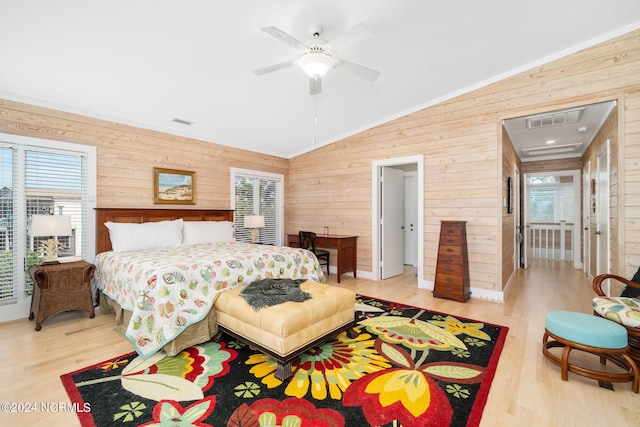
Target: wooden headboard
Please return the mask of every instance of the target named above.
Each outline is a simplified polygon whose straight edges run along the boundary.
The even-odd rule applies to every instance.
[[[104,222],[137,223],[181,219],[187,221],[234,221],[234,210],[206,209],[180,209],[172,208],[168,209],[148,208],[96,208],[96,254],[107,251],[112,250],[109,232]]]

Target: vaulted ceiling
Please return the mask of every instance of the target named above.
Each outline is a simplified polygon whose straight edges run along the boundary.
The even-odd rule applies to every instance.
[[[521,2],[506,0],[413,1],[369,0],[338,1],[252,0],[231,2],[156,0],[115,0],[95,3],[84,0],[58,0],[51,2],[32,0],[0,0],[0,97],[289,158],[417,110],[630,31],[640,27],[640,2],[636,0],[581,0]],[[374,83],[334,68],[323,78],[321,95],[309,96],[309,79],[297,65],[259,76],[251,70],[299,58],[300,51],[259,29],[272,25],[305,43],[315,31],[330,42],[362,22],[373,35],[333,53],[340,58],[381,72]]]

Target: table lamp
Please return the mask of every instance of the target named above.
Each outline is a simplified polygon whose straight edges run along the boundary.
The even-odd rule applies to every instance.
[[[264,228],[265,226],[264,216],[260,215],[248,215],[244,217],[244,228],[251,228],[251,243],[258,243],[259,239],[259,228]]]
[[[32,215],[31,220],[31,237],[44,237],[48,236],[49,238],[41,243],[38,249],[39,254],[44,258],[43,264],[53,263],[57,263],[59,251],[65,247],[56,238],[60,236],[70,236],[72,232],[70,216],[45,215]]]

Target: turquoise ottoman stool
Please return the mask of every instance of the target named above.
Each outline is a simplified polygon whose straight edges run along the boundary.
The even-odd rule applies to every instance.
[[[595,316],[583,313],[564,311],[553,311],[546,314],[546,324],[542,352],[547,359],[561,368],[561,379],[567,381],[569,372],[599,381],[614,382],[632,382],[632,389],[635,394],[639,392],[640,378],[637,365],[629,355],[627,332],[625,328],[614,322]],[[622,368],[626,372],[608,372],[593,370],[570,363],[569,358],[570,354],[573,349],[598,355],[602,364],[609,360]],[[550,352],[549,348],[564,347],[561,358]]]

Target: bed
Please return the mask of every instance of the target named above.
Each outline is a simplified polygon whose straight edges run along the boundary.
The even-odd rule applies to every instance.
[[[311,252],[297,248],[236,242],[233,236],[233,210],[97,208],[96,213],[96,252],[94,284],[100,293],[100,312],[105,313],[116,312],[116,329],[129,339],[140,356],[146,359],[161,349],[169,355],[175,355],[185,348],[208,340],[218,332],[214,303],[220,293],[263,278],[281,278],[306,279],[324,283],[325,279],[317,259]]]

